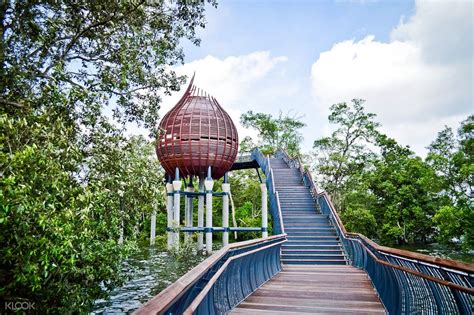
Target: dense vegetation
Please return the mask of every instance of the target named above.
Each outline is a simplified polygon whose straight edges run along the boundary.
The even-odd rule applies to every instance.
[[[119,272],[122,258],[129,252],[140,233],[144,220],[154,208],[163,209],[160,189],[163,178],[150,144],[141,137],[124,137],[125,123],[132,122],[146,127],[152,134],[159,119],[160,94],[178,90],[185,78],[176,76],[170,66],[184,61],[179,43],[184,37],[197,45],[196,28],[204,26],[204,2],[127,1],[0,1],[0,296],[2,300],[24,298],[34,302],[38,312],[66,313],[87,310],[92,300],[120,281]]]
[[[337,127],[331,136],[319,139],[314,142],[315,156],[315,169],[320,185],[330,193],[348,229],[379,240],[384,244],[410,244],[416,242],[428,242],[439,241],[447,243],[460,242],[465,250],[474,248],[474,213],[472,200],[474,184],[474,116],[470,116],[461,124],[456,138],[451,129],[447,127],[439,133],[437,137],[429,147],[429,152],[425,160],[418,156],[408,147],[404,147],[380,132],[374,114],[364,112],[363,100],[353,100],[352,104],[340,103],[332,106],[329,121]]]
[[[334,132],[329,136],[314,140],[314,153],[303,156],[300,147],[301,138],[300,130],[304,125],[298,118],[284,117],[273,117],[268,114],[248,112],[241,116],[241,121],[245,126],[255,128],[259,133],[259,138],[255,141],[247,137],[242,148],[250,147],[256,143],[268,153],[272,153],[279,149],[287,150],[291,156],[300,156],[313,170],[319,186],[328,191],[348,230],[361,233],[388,245],[422,243],[437,241],[453,245],[461,245],[464,250],[474,249],[474,209],[473,205],[474,187],[474,115],[469,116],[460,126],[457,135],[448,127],[441,131],[429,147],[429,153],[425,159],[418,156],[408,147],[403,146],[382,133],[375,114],[366,112],[363,105],[364,100],[355,99],[350,103],[333,104],[328,120],[334,127]]]
[[[301,117],[291,117],[288,115],[284,115],[280,112],[278,117],[274,117],[270,114],[260,113],[254,113],[253,111],[249,111],[241,115],[240,120],[241,124],[245,127],[255,129],[259,135],[256,141],[249,136],[244,138],[240,144],[240,151],[249,151],[253,148],[258,146],[264,154],[271,154],[278,150],[283,150],[293,157],[301,155],[301,151],[300,144],[303,139],[300,129],[304,127],[304,123],[300,121]]]

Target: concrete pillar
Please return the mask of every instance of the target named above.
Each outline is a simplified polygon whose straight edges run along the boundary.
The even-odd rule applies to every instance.
[[[182,183],[180,179],[173,181],[174,196],[173,219],[173,227],[175,228],[179,228],[180,222],[180,191]],[[179,234],[179,230],[175,232],[173,232],[173,245],[171,245],[175,248],[179,248],[180,238]]]
[[[198,195],[198,219],[197,226],[201,228],[204,227],[204,198],[206,198],[202,195]],[[200,232],[198,234],[198,241],[197,239],[198,245],[198,250],[202,250],[203,248],[203,237],[204,233]],[[199,191],[200,193],[204,193],[204,178],[200,176],[199,181]]]
[[[166,183],[167,201],[166,207],[167,213],[167,223],[168,233],[167,231],[168,239],[168,250],[170,250],[175,242],[174,241],[174,234],[170,231],[169,231],[173,226],[173,220],[174,216],[173,211],[173,184],[171,183]]]
[[[213,187],[214,183],[211,177],[207,177],[209,178],[205,180],[204,186],[205,184],[206,194],[206,252],[209,254],[213,253],[212,252],[212,228],[213,224],[212,219],[212,197]]]
[[[225,194],[226,193],[223,197],[223,201],[222,220],[222,227],[224,228],[223,237],[222,242],[223,240],[223,246],[227,246],[229,243],[229,230],[228,232],[229,224],[229,200],[230,184],[225,182],[222,185],[222,190]]]
[[[262,237],[264,238],[268,237],[268,217],[267,196],[267,189],[266,184],[262,183],[261,185],[260,183],[261,191],[261,200],[262,206],[261,204],[262,218]]]

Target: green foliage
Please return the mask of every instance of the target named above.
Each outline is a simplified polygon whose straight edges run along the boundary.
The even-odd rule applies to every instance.
[[[348,208],[341,214],[341,218],[345,223],[345,228],[350,231],[355,231],[359,233],[363,234],[369,237],[376,235],[377,227],[377,223],[375,218],[371,211],[366,209],[360,208]]]
[[[204,2],[127,1],[89,2],[66,2],[58,1],[36,2],[2,1],[0,5],[0,223],[0,297],[24,298],[34,301],[40,313],[86,312],[92,301],[121,281],[120,268],[122,259],[131,251],[152,211],[156,209],[160,223],[164,212],[162,175],[155,157],[152,144],[140,137],[124,137],[124,123],[133,122],[146,127],[153,134],[157,120],[161,92],[168,93],[178,89],[184,78],[176,76],[169,66],[183,61],[183,53],[178,44],[183,37],[198,45],[195,29],[204,26]],[[124,245],[117,244],[120,234],[124,239]],[[111,122],[108,116],[113,115],[115,122]]]
[[[379,240],[385,244],[401,244],[419,242],[430,242],[436,239],[446,242],[456,239],[461,241],[465,249],[473,249],[473,224],[474,213],[471,198],[474,185],[474,156],[474,116],[470,116],[461,125],[456,139],[451,129],[447,128],[439,133],[437,139],[431,144],[428,156],[425,161],[413,153],[408,147],[404,147],[377,130],[379,124],[374,121],[375,115],[364,111],[362,100],[353,100],[351,107],[345,103],[332,105],[329,121],[337,125],[336,131],[330,136],[314,141],[316,168],[321,184],[331,195],[348,230],[362,233]]]
[[[104,151],[85,160],[82,149],[74,143],[74,127],[52,112],[25,118],[8,118],[6,114],[0,117],[0,127],[2,136],[0,162],[3,172],[1,180],[0,209],[0,225],[2,232],[0,236],[0,280],[2,284],[0,294],[4,296],[28,298],[36,302],[40,310],[57,312],[86,309],[90,304],[90,299],[104,294],[103,285],[107,290],[120,283],[119,273],[121,261],[133,248],[133,243],[117,246],[121,223],[124,220],[125,237],[134,240],[140,225],[139,219],[151,210],[150,205],[157,196],[155,192],[160,174],[157,170],[157,162],[153,173],[153,162],[148,160],[153,152],[151,145],[139,138],[118,141],[115,137],[101,137]],[[115,153],[120,153],[122,168],[116,166]],[[87,178],[83,180],[81,168],[88,168]],[[99,159],[105,169],[99,169],[94,163]],[[125,178],[125,170],[137,178]],[[117,144],[109,150],[107,144]],[[117,172],[116,176],[111,176],[111,172]],[[122,193],[117,187],[124,188]]]
[[[89,100],[94,99],[98,108],[112,107],[115,118],[122,122],[132,121],[143,124],[153,132],[157,119],[161,92],[169,93],[178,89],[184,78],[169,70],[169,66],[183,61],[184,55],[179,45],[181,39],[185,38],[198,45],[200,40],[196,37],[196,28],[205,26],[204,13],[205,3],[200,1],[177,2],[163,1],[126,1],[78,2],[72,1],[22,2],[6,0],[0,4],[1,43],[0,64],[0,104],[11,108],[36,108],[33,100],[41,96],[49,85],[59,86],[63,92],[85,93],[88,99],[71,104],[71,108],[81,113],[92,111]]]
[[[466,120],[462,122],[456,138],[453,133],[452,129],[447,127],[439,133],[437,137],[429,147],[430,151],[427,157],[427,162],[435,171],[439,180],[442,184],[442,194],[447,201],[447,205],[439,210],[434,219],[439,230],[439,234],[438,238],[441,242],[450,243],[454,239],[461,240],[464,248],[469,249],[474,248],[474,228],[472,223],[474,219],[474,207],[472,199],[474,193],[474,115],[470,115]]]
[[[270,154],[276,152],[279,148],[285,151],[292,157],[301,155],[300,144],[303,138],[299,130],[306,125],[302,122],[301,122],[299,117],[293,117],[285,116],[281,113],[275,119],[271,114],[255,113],[253,111],[249,111],[241,115],[240,120],[243,127],[256,129],[259,133],[258,145],[264,154]],[[245,137],[240,146],[247,148],[254,145],[250,137]]]
[[[412,243],[416,241],[426,242],[434,233],[432,218],[440,205],[438,195],[439,187],[433,171],[421,158],[417,157],[407,148],[401,147],[394,140],[382,135],[378,137],[377,143],[382,152],[381,156],[375,160],[373,169],[367,173],[367,177],[369,192],[375,196],[376,201],[373,205],[372,211],[382,227],[380,237],[383,242],[388,244],[399,243]]]
[[[333,201],[338,208],[344,208],[344,194],[351,191],[352,187],[358,185],[357,175],[363,171],[374,156],[367,148],[367,143],[373,143],[377,134],[377,127],[380,125],[374,121],[376,114],[369,113],[365,113],[363,105],[364,100],[357,99],[353,99],[351,104],[341,103],[332,105],[330,109],[331,113],[329,117],[329,122],[338,126],[330,137],[324,137],[315,141],[313,147],[315,150],[315,169],[321,180],[320,184],[331,194]]]

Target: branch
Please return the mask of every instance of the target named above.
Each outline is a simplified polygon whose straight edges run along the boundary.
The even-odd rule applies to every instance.
[[[118,91],[109,89],[105,90],[107,91],[114,94],[122,96],[124,96],[130,93],[134,93],[144,89],[150,88],[153,86],[149,85],[145,85],[147,86],[141,86],[127,91],[123,92]]]
[[[99,21],[86,27],[75,35],[67,45],[64,51],[56,61],[56,63],[64,60],[69,52],[83,35],[95,28],[106,25],[110,22],[116,17],[115,12],[107,18],[101,21]],[[145,3],[145,0],[140,2],[129,11],[125,13],[121,16],[116,19],[116,21],[120,21],[126,18],[131,13],[135,11],[140,6]],[[54,62],[44,70],[41,74],[47,74],[51,68],[56,64]]]
[[[4,99],[5,98],[0,98],[0,104],[2,104],[15,107],[18,108],[24,108],[25,106],[23,104],[16,102]]]
[[[74,55],[70,57],[65,59],[67,61],[76,60],[74,59],[79,59],[83,61],[90,62],[92,62],[100,60],[104,57],[100,56],[94,57],[86,57],[79,55]]]

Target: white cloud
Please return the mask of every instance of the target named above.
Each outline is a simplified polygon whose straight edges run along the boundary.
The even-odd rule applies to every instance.
[[[240,108],[238,103],[245,96],[250,94],[249,91],[253,89],[256,82],[261,80],[279,63],[287,61],[285,56],[272,57],[268,51],[258,51],[246,55],[238,56],[231,56],[221,59],[209,55],[204,58],[187,63],[175,69],[178,74],[192,76],[193,72],[196,72],[194,84],[198,87],[204,90],[213,96],[226,108],[229,106],[235,109]],[[163,101],[163,114],[174,105],[173,99]],[[174,100],[178,100],[183,92],[179,92],[174,94]]]
[[[244,129],[239,122],[240,115],[251,106],[256,94],[260,93],[259,84],[263,82],[275,68],[279,63],[286,62],[287,58],[283,56],[274,57],[267,51],[258,51],[246,55],[236,56],[231,56],[221,59],[209,55],[202,59],[196,60],[175,68],[176,73],[180,75],[187,75],[189,79],[196,72],[194,85],[215,97],[224,109],[228,112],[237,128],[240,140],[249,135],[256,138],[257,134],[256,131]],[[181,91],[177,92],[170,96],[163,96],[162,105],[160,111],[161,117],[173,107],[178,101],[182,95],[186,86],[183,86]],[[139,128],[130,125],[127,129],[128,134],[148,134],[143,128]],[[287,93],[282,88],[281,93]]]
[[[311,74],[313,91],[318,109],[327,116],[329,105],[355,98],[367,99],[366,106],[367,110],[376,113],[387,134],[397,139],[400,143],[410,145],[417,153],[422,154],[426,152],[425,148],[435,137],[445,124],[456,127],[460,121],[473,111],[473,35],[472,2],[424,2],[416,4],[416,14],[406,22],[402,19],[399,25],[392,31],[391,41],[387,43],[379,42],[371,35],[359,41],[349,40],[335,44],[329,51],[321,53],[319,59],[312,65]]]
[[[470,59],[472,65],[473,49],[473,33],[474,5],[472,1],[459,1],[418,1],[416,4],[416,14],[409,18],[407,22],[402,18],[398,27],[393,30],[391,36],[393,40],[409,41],[421,48],[421,53],[426,61],[432,63],[455,63],[464,62]]]

